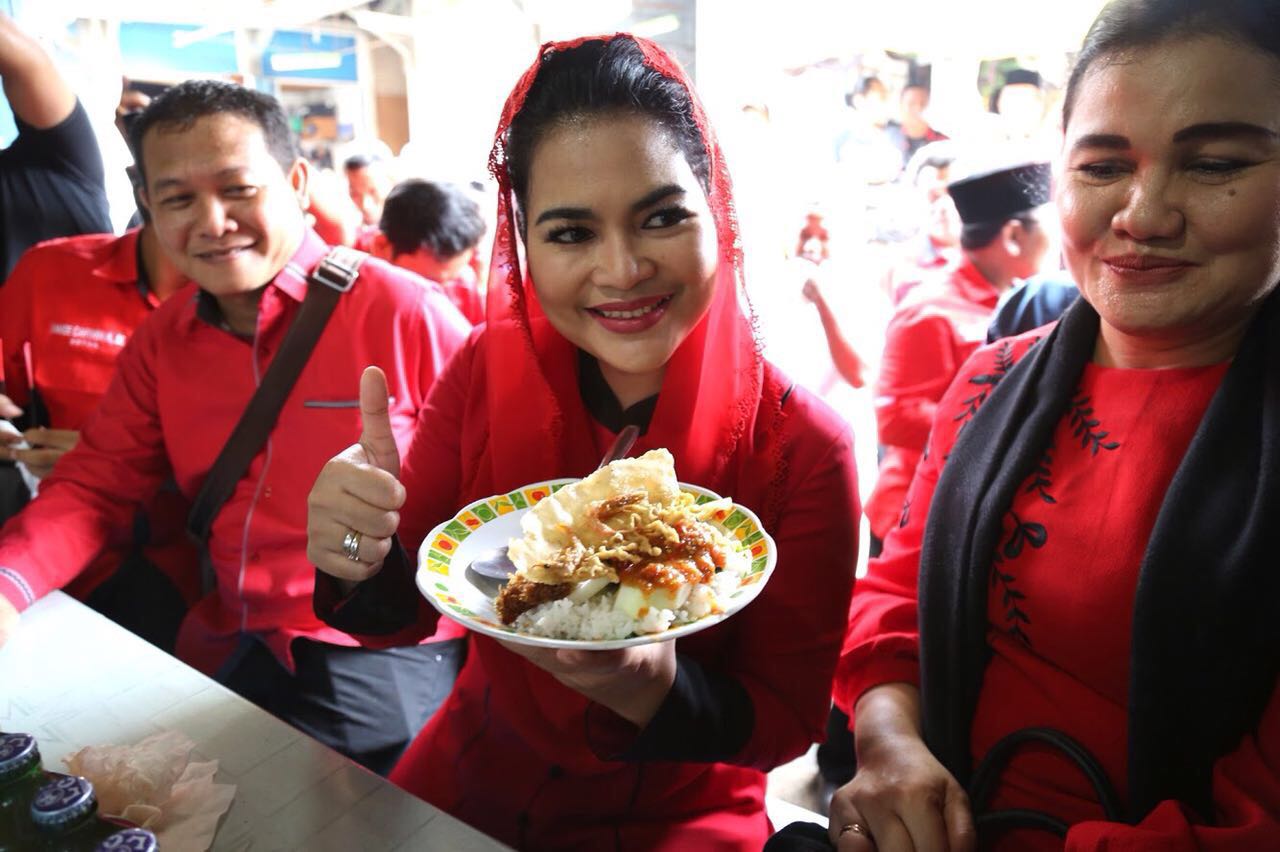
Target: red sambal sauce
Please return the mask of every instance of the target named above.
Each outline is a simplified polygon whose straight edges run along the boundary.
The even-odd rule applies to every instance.
[[[710,537],[700,528],[682,523],[674,526],[680,540],[677,546],[665,549],[661,555],[632,564],[618,566],[617,573],[621,583],[642,589],[648,592],[656,588],[663,588],[673,591],[685,585],[708,583],[717,571],[725,567],[725,554],[711,542]]]

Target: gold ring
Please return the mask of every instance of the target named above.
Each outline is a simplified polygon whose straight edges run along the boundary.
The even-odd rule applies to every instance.
[[[842,837],[846,834],[851,833],[863,836],[870,840],[870,832],[860,823],[854,822],[842,826],[839,832],[839,836]]]

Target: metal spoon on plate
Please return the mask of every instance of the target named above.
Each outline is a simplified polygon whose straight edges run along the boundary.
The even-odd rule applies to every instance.
[[[492,581],[504,582],[516,569],[508,555],[508,547],[504,546],[483,553],[473,561],[468,568],[468,574],[475,574]],[[625,457],[633,447],[640,434],[640,428],[634,425],[628,425],[620,431],[614,443],[598,465],[597,470],[614,461]]]

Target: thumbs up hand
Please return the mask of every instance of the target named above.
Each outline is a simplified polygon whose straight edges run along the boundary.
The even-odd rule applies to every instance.
[[[398,480],[400,461],[390,422],[388,393],[385,375],[376,367],[367,367],[360,379],[360,401],[362,431],[358,442],[331,459],[321,471],[308,498],[307,558],[319,569],[342,580],[358,582],[377,574],[392,545],[392,538],[399,526],[399,511],[405,500],[405,490]]]
[[[400,468],[399,450],[395,442],[390,420],[389,405],[390,400],[385,375],[378,367],[371,366],[366,368],[361,377],[360,388],[360,403],[362,430],[359,445],[365,452],[365,462],[390,474],[392,478],[398,477]]]

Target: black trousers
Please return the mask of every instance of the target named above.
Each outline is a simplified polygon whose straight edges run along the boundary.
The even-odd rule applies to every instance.
[[[0,462],[0,523],[2,523],[22,509],[30,501],[30,494],[26,485],[16,467],[11,461]]]
[[[291,725],[381,775],[386,775],[412,740],[450,692],[466,655],[466,639],[457,639],[416,646],[380,650],[343,647],[299,638],[292,645],[297,672],[291,675],[261,640],[247,634],[215,677],[224,685]]]

